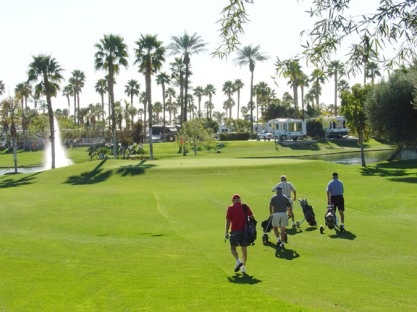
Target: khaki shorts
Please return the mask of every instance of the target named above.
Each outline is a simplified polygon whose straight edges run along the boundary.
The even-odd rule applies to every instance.
[[[273,213],[272,218],[272,226],[277,227],[284,227],[288,226],[288,217],[287,212],[279,212],[277,213]]]

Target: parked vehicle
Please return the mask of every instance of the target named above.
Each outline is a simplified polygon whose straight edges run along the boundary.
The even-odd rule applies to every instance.
[[[349,134],[349,130],[346,126],[346,120],[344,116],[339,116],[335,117],[324,117],[323,120],[323,126],[327,138],[339,138]]]
[[[263,130],[257,134],[257,138],[258,142],[260,140],[266,140],[270,141],[274,137],[272,133],[270,132],[265,131],[267,130]]]
[[[266,125],[266,131],[270,132],[276,140],[284,141],[285,140],[291,140],[295,141],[298,140],[302,140],[307,134],[305,121],[301,119],[283,118],[277,118],[268,121]]]

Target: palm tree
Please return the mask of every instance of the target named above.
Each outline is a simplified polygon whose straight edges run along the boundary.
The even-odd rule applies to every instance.
[[[195,33],[191,37],[185,32],[183,36],[179,37],[173,36],[170,38],[174,41],[168,45],[168,49],[171,50],[171,55],[181,54],[182,60],[185,65],[185,71],[184,94],[184,112],[183,116],[186,123],[187,119],[188,92],[188,80],[190,73],[189,71],[191,55],[200,53],[206,50],[205,47],[208,43],[203,42],[202,38]]]
[[[30,83],[35,83],[35,93],[39,95],[41,94],[45,95],[47,103],[48,114],[50,126],[51,161],[51,169],[55,169],[55,140],[54,117],[52,106],[52,97],[56,96],[59,89],[59,82],[64,78],[61,74],[62,69],[55,59],[50,56],[44,55],[33,56],[33,62],[29,64],[28,81]]]
[[[104,113],[104,95],[107,93],[108,89],[108,84],[106,79],[100,79],[96,82],[95,87],[95,91],[100,94],[101,100],[102,110]]]
[[[208,84],[205,88],[205,93],[209,98],[209,100],[205,103],[206,111],[206,118],[210,118],[211,120],[211,112],[214,107],[213,103],[212,102],[212,96],[216,94],[216,90],[214,86],[212,84]]]
[[[137,80],[136,80],[133,79],[129,80],[125,86],[125,94],[130,97],[131,100],[130,103],[133,107],[134,103],[133,105],[134,96],[139,96],[140,86]]]
[[[105,35],[95,46],[98,50],[95,55],[95,68],[98,70],[102,69],[108,72],[108,86],[107,90],[109,95],[109,105],[111,108],[112,128],[113,136],[113,146],[114,158],[117,158],[117,153],[116,120],[114,104],[114,84],[115,75],[119,73],[121,66],[127,67],[128,63],[127,59],[128,55],[127,50],[127,46],[124,42],[124,39],[120,36],[111,34],[109,35]]]
[[[167,104],[165,105],[167,105],[166,109],[168,110],[169,116],[169,122],[171,125],[172,121],[172,114],[176,108],[173,100],[176,96],[176,93],[174,89],[172,88],[167,88],[165,95],[168,99]]]
[[[293,89],[294,107],[297,113],[298,109],[298,84],[299,78],[303,75],[300,64],[298,59],[292,59],[281,61],[280,62],[279,58],[276,64],[276,71],[285,78],[289,78],[289,83]]]
[[[309,86],[309,82],[308,77],[305,73],[302,73],[299,78],[298,81],[298,86],[300,87],[301,93],[302,116],[303,121],[305,117],[305,101],[304,88]]]
[[[152,161],[153,157],[152,134],[152,101],[151,78],[152,74],[157,73],[165,60],[165,49],[162,44],[162,42],[157,39],[157,35],[143,35],[143,33],[137,42],[136,40],[137,47],[135,50],[135,54],[136,58],[135,63],[139,63],[139,72],[144,73],[145,79],[146,91],[149,115],[148,124],[149,122],[149,137],[150,135],[149,144],[149,156]]]
[[[317,107],[319,107],[320,103],[319,102],[319,98],[321,94],[321,84],[325,82],[326,76],[322,69],[317,68],[315,69],[314,69],[311,75],[310,81],[312,82],[312,86],[315,90],[316,102]]]
[[[163,109],[162,107],[163,117],[163,126],[162,131],[163,141],[166,141],[165,132],[166,118],[165,114],[166,110],[166,99],[165,86],[170,83],[170,76],[165,73],[161,73],[156,76],[156,81],[158,85],[161,85],[162,91],[162,102]]]
[[[69,83],[73,86],[74,94],[74,122],[80,122],[78,117],[77,113],[80,109],[80,96],[81,91],[85,84],[85,73],[79,70],[75,70],[72,72],[72,76],[69,80]]]
[[[15,92],[17,99],[20,99],[22,112],[27,108],[27,101],[32,92],[31,87],[28,82],[24,82],[16,85],[15,90]]]
[[[198,100],[198,110],[197,114],[198,118],[200,118],[202,117],[201,108],[201,101],[203,96],[205,95],[205,91],[203,87],[202,86],[198,86],[194,88],[193,93],[197,98]]]
[[[234,101],[232,100],[232,96],[235,91],[233,82],[229,80],[223,84],[222,92],[223,91],[226,96],[227,94],[228,99],[227,102],[227,106],[229,110],[229,118],[232,118],[232,114],[231,112],[232,108],[234,105]]]
[[[72,85],[71,84],[67,84],[63,89],[62,95],[66,97],[67,98],[68,106],[68,110],[70,110],[70,97],[74,95],[74,90]]]
[[[375,62],[368,62],[366,68],[366,77],[372,78],[371,79],[371,85],[373,86],[375,82],[375,77],[378,76],[380,77],[381,75],[378,64]]]
[[[157,101],[153,104],[153,112],[155,115],[155,120],[157,124],[159,124],[160,118],[159,119],[159,114],[162,112],[163,108],[163,106],[161,102]],[[162,130],[163,132],[163,129]]]
[[[139,98],[139,102],[143,104],[143,138],[146,139],[146,135],[147,119],[147,101],[148,103],[146,91],[144,91],[140,93]]]
[[[240,66],[249,65],[249,69],[251,73],[250,97],[250,102],[252,103],[251,108],[251,115],[250,113],[251,121],[251,136],[253,133],[253,79],[255,67],[256,62],[261,62],[267,60],[268,58],[267,56],[260,52],[260,46],[253,47],[252,45],[241,48],[243,49],[238,49],[238,54],[236,59],[234,60],[236,64]]]
[[[5,85],[3,81],[1,79],[0,82],[0,95],[3,95],[5,91]]]
[[[328,73],[329,77],[334,77],[334,117],[338,116],[337,109],[338,89],[338,84],[341,79],[341,77],[345,74],[344,65],[343,63],[337,60],[336,61],[332,61],[330,64],[329,72]]]
[[[240,105],[240,91],[243,87],[244,85],[241,79],[236,79],[234,82],[234,88],[237,94],[237,119],[239,119]]]
[[[184,100],[183,102],[184,95],[183,97],[184,91],[184,77],[185,67],[181,59],[179,58],[175,58],[174,62],[170,63],[171,69],[171,78],[176,82],[175,84],[179,86],[180,90],[178,99],[178,103],[181,109],[180,126],[181,126],[184,120],[183,116],[184,110]]]

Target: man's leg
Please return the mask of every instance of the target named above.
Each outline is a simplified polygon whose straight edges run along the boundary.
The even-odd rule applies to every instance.
[[[286,241],[286,230],[285,226],[283,227],[281,227],[281,236],[282,246],[284,246],[284,242]]]
[[[242,259],[243,265],[246,265],[247,257],[247,247],[241,247],[242,255]]]
[[[237,246],[231,246],[231,252],[233,256],[235,259],[236,260],[238,260],[239,259],[237,250]]]

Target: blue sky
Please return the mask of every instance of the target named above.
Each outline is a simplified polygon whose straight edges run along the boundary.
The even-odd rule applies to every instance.
[[[241,103],[246,105],[249,100],[250,73],[248,67],[240,68],[233,65],[233,53],[226,61],[211,57],[210,53],[221,43],[218,35],[220,12],[228,0],[122,0],[118,1],[104,0],[0,0],[0,29],[2,29],[2,43],[0,63],[0,79],[6,84],[6,95],[13,95],[16,84],[26,80],[28,68],[33,55],[44,54],[52,55],[64,70],[63,75],[68,81],[72,71],[78,69],[86,74],[86,83],[81,96],[81,107],[100,102],[100,96],[93,90],[97,80],[104,77],[104,72],[94,70],[94,45],[106,34],[114,34],[123,36],[129,49],[129,69],[123,69],[116,79],[115,100],[130,100],[124,93],[124,86],[129,79],[137,79],[144,92],[144,79],[134,64],[134,42],[143,34],[157,34],[159,39],[168,45],[172,36],[181,36],[185,31],[190,35],[196,33],[208,44],[206,53],[191,56],[192,69],[191,86],[204,86],[210,83],[214,85],[217,90],[214,100],[215,110],[221,110],[226,97],[222,91],[222,86],[226,80],[242,79],[245,85],[241,97]],[[245,33],[241,38],[242,45],[260,45],[262,52],[269,56],[269,60],[256,65],[254,79],[255,84],[261,81],[267,82],[280,98],[284,92],[292,92],[284,79],[271,79],[276,75],[274,64],[278,58],[283,59],[291,58],[302,51],[300,32],[312,28],[313,22],[305,11],[310,7],[311,0],[298,1],[294,0],[254,0],[255,4],[247,6],[250,21],[245,27]],[[375,10],[379,1],[375,0],[353,0],[352,4],[358,13],[369,13]],[[321,102],[329,104],[333,103],[333,84],[330,80],[324,87]],[[67,108],[67,102],[63,96],[52,99],[54,108]],[[155,86],[153,92],[153,102],[162,100],[160,88]],[[161,71],[169,72],[169,64],[174,57],[167,57],[167,62]],[[335,58],[343,60],[343,48]],[[303,66],[303,70],[309,75],[313,69]],[[352,79],[351,84],[359,80]],[[277,80],[278,86],[273,84]]]

